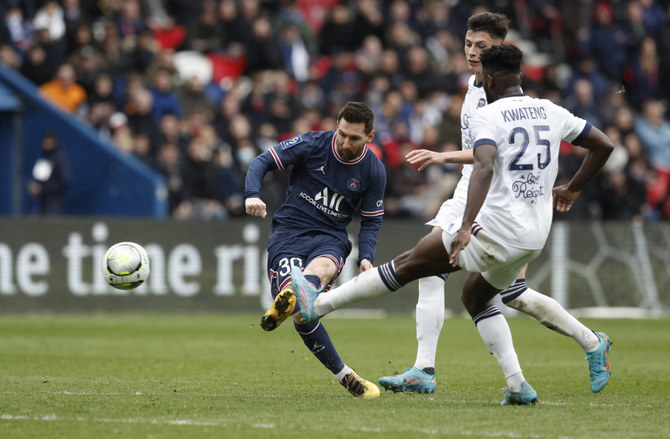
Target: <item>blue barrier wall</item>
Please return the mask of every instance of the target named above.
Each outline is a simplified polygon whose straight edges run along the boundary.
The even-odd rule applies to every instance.
[[[39,95],[36,87],[16,72],[0,64],[0,101],[11,102],[12,96],[18,104],[15,108],[6,108],[0,103],[0,214],[28,214],[30,202],[26,187],[31,178],[32,168],[40,153],[42,137],[48,132],[55,132],[59,139],[61,147],[69,158],[71,169],[71,184],[66,200],[66,213],[74,215],[103,215],[163,218],[167,217],[167,188],[162,176],[132,156],[125,155],[112,145],[100,138],[96,130],[79,120],[56,109]],[[15,212],[17,204],[14,194],[20,194],[20,212]],[[19,155],[19,169],[14,169],[15,153]],[[16,183],[21,185],[20,191],[15,189]],[[19,123],[14,122],[18,116]]]

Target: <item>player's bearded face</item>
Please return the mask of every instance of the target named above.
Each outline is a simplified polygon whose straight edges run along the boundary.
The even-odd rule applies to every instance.
[[[336,147],[337,152],[341,159],[348,161],[354,160],[360,156],[364,149],[365,145],[373,139],[374,135],[374,130],[367,134],[365,132],[365,123],[351,123],[343,119],[338,122],[337,128]]]
[[[481,74],[481,64],[479,61],[479,57],[482,51],[496,45],[502,44],[502,40],[494,39],[487,31],[474,31],[468,30],[465,37],[464,50],[469,70],[476,74]]]

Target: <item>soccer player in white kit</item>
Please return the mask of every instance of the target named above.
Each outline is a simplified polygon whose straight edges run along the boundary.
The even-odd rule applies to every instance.
[[[559,211],[568,211],[585,185],[600,171],[613,149],[613,143],[599,130],[550,101],[526,97],[521,90],[521,51],[513,46],[496,45],[482,52],[481,56],[483,85],[489,105],[474,112],[469,127],[474,153],[474,163],[469,185],[466,206],[462,217],[450,222],[440,222],[440,229],[432,231],[413,248],[387,263],[363,273],[323,295],[304,279],[299,270],[293,270],[292,281],[304,322],[315,321],[334,310],[356,302],[385,295],[416,279],[464,269],[469,271],[463,288],[462,299],[488,349],[499,363],[507,382],[503,405],[515,404],[526,405],[538,402],[537,394],[524,377],[515,351],[507,322],[489,301],[514,281],[525,266],[541,252],[550,231],[554,203]],[[561,140],[585,147],[588,151],[579,169],[568,183],[552,189],[558,170],[557,160]]]
[[[509,20],[503,15],[489,12],[482,12],[469,17],[464,48],[469,67],[475,73],[469,78],[468,88],[461,111],[462,151],[441,153],[428,150],[414,150],[407,155],[409,163],[422,163],[420,170],[430,164],[457,163],[464,164],[461,178],[451,199],[445,201],[435,218],[427,223],[436,227],[457,220],[464,211],[472,167],[473,157],[469,129],[470,120],[476,110],[487,104],[486,97],[482,84],[481,67],[479,56],[482,50],[502,43],[506,35]],[[610,377],[608,354],[611,342],[606,334],[592,331],[567,312],[557,301],[529,288],[525,282],[525,267],[515,282],[499,293],[505,305],[523,312],[535,318],[550,329],[571,337],[583,348],[589,361],[590,387],[593,392],[599,392],[604,388]],[[419,279],[419,299],[416,306],[416,330],[418,347],[414,366],[395,376],[386,376],[379,378],[379,384],[388,390],[399,392],[433,393],[436,389],[435,364],[438,339],[444,322],[444,290],[446,274]]]

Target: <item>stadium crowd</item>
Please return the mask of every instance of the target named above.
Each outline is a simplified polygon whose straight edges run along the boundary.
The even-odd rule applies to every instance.
[[[243,215],[242,187],[246,168],[256,155],[281,141],[307,131],[334,129],[337,111],[348,100],[363,100],[374,109],[376,134],[373,147],[387,168],[386,216],[432,218],[443,200],[452,193],[460,175],[458,166],[433,167],[419,173],[403,159],[411,149],[455,150],[460,148],[460,108],[469,75],[463,52],[464,25],[472,13],[483,9],[505,13],[512,21],[508,42],[520,46],[525,54],[523,90],[529,95],[548,98],[599,126],[617,145],[606,169],[578,200],[570,214],[558,214],[556,219],[657,221],[670,219],[670,123],[666,112],[670,98],[670,62],[670,2],[666,0],[482,0],[126,0],[4,0],[0,5],[0,62],[14,68],[39,87],[41,94],[63,110],[84,120],[123,152],[132,154],[165,176],[170,190],[170,213],[177,219],[221,219]],[[287,181],[278,173],[263,185],[270,213],[281,203]],[[586,151],[564,143],[561,153],[561,169],[570,176]]]

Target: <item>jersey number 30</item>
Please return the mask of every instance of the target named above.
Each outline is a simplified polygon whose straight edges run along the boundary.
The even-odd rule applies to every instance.
[[[521,144],[521,148],[509,165],[509,171],[523,171],[534,170],[533,163],[521,163],[524,155],[530,142],[530,137],[528,131],[522,127],[516,127],[511,131],[508,143],[513,146],[520,138]],[[543,169],[547,167],[551,161],[550,140],[542,138],[539,133],[549,131],[550,127],[546,125],[537,125],[533,127],[535,141],[535,145],[546,147],[546,157],[543,161],[541,152],[537,154],[537,165],[539,169]]]

